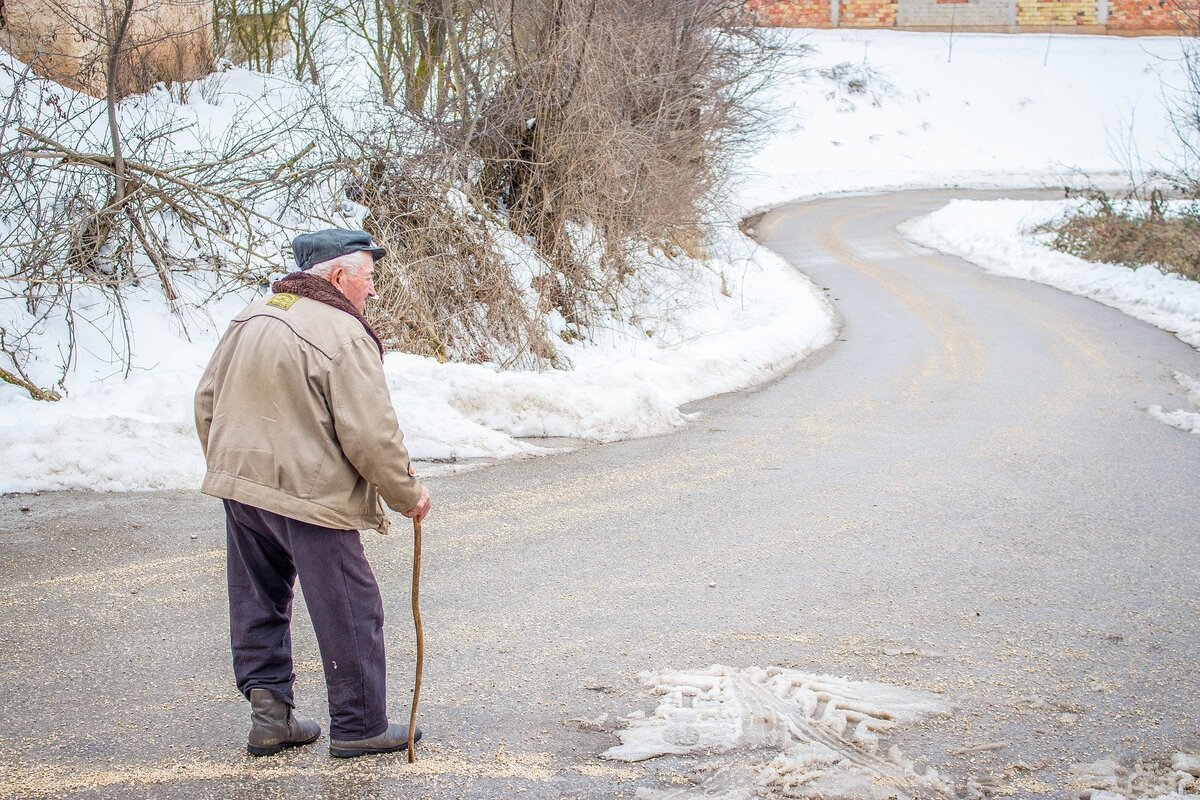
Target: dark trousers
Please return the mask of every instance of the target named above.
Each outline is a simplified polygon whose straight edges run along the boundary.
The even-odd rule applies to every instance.
[[[266,688],[294,707],[291,631],[293,588],[298,575],[320,650],[328,694],[331,738],[351,740],[372,737],[387,729],[383,607],[377,582],[367,561],[358,532],[330,529],[296,520],[235,501],[224,500],[227,524],[227,557],[231,639],[237,688],[246,696],[254,688]]]

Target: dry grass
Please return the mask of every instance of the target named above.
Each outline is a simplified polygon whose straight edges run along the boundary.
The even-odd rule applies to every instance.
[[[715,186],[731,152],[744,145],[757,120],[746,99],[771,74],[777,54],[734,0],[523,0],[502,6],[486,18],[508,45],[499,50],[505,78],[480,109],[470,147],[484,165],[477,187],[492,208],[503,209],[513,230],[532,239],[554,271],[539,283],[540,297],[570,321],[587,327],[637,266],[626,257],[632,244],[649,243],[666,251],[702,255]],[[592,252],[580,253],[579,226],[588,226],[595,235]]]
[[[1062,221],[1045,226],[1041,232],[1052,232],[1054,236],[1051,245],[1056,249],[1090,261],[1117,264],[1134,268],[1149,264],[1190,279],[1200,281],[1200,204],[1181,211],[1165,209],[1161,195],[1154,195],[1149,203],[1116,202],[1100,192],[1090,195],[1092,202]]]

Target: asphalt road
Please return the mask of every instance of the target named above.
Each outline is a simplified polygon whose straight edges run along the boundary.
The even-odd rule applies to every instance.
[[[619,766],[595,759],[616,737],[571,721],[654,707],[635,679],[641,669],[774,664],[938,691],[956,711],[900,732],[894,742],[959,785],[987,781],[1018,796],[1074,797],[1064,774],[1069,765],[1110,755],[1127,762],[1200,746],[1199,439],[1153,420],[1146,406],[1187,407],[1172,370],[1200,377],[1200,354],[1169,335],[1096,303],[1032,283],[991,276],[957,259],[920,252],[894,233],[896,223],[970,192],[923,192],[829,199],[782,208],[756,223],[757,235],[827,290],[844,324],[836,342],[769,387],[697,403],[702,419],[670,435],[501,465],[430,481],[436,508],[426,527],[423,596],[427,651],[421,722],[428,736],[414,768],[397,755],[335,763],[321,744],[256,761],[243,753],[249,708],[231,685],[224,600],[223,522],[218,502],[195,493],[22,495],[0,499],[0,797],[620,798],[689,777],[697,762],[682,757]],[[387,602],[393,716],[405,719],[411,683],[410,540],[399,527],[392,537],[365,536]],[[322,719],[325,710],[318,654],[302,607],[295,635],[300,710]],[[952,755],[964,745],[1008,741],[997,751]]]

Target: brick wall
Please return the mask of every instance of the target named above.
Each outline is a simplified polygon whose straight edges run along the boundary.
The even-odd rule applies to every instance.
[[[1173,0],[1109,0],[1108,28],[1115,30],[1155,30],[1172,31],[1176,29],[1176,10],[1177,6]]]
[[[1017,17],[1016,21],[1018,26],[1060,26],[1093,25],[1097,24],[1097,3],[1093,0],[1017,0]]]
[[[897,10],[897,27],[947,27],[1006,26],[1010,23],[1011,9],[1011,0],[959,0],[952,2],[945,0],[900,0]]]
[[[839,0],[838,27],[885,28],[896,26],[897,6],[897,0]]]
[[[831,17],[831,0],[747,0],[746,7],[755,13],[763,25],[782,27],[830,27],[832,22]]]
[[[1055,30],[1066,33],[1075,28],[1088,33],[1174,33],[1178,31],[1179,5],[1184,3],[1196,15],[1200,0],[746,0],[748,7],[756,12],[763,24],[788,27],[826,27],[944,29],[948,28],[1018,32],[1024,29],[1035,31]],[[837,2],[836,16],[830,6]]]

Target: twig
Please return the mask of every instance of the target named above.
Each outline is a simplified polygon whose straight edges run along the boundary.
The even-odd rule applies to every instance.
[[[42,389],[34,384],[30,381],[12,373],[0,367],[0,379],[10,384],[18,386],[28,391],[33,399],[43,401],[58,401],[62,398],[58,393],[52,390]]]
[[[124,167],[162,180],[194,193],[210,197],[237,209],[243,213],[286,229],[291,227],[272,217],[263,214],[247,207],[232,197],[179,177],[168,172],[137,161],[124,160]],[[19,127],[18,132],[57,151],[60,157],[92,165],[111,172],[115,171],[113,157],[105,154],[92,154],[80,152],[24,127]],[[32,158],[42,158],[47,157],[46,151],[26,150],[26,156]]]
[[[1010,742],[1006,741],[985,743],[967,746],[951,751],[951,755],[962,755],[982,752],[997,751],[1010,746]]]

